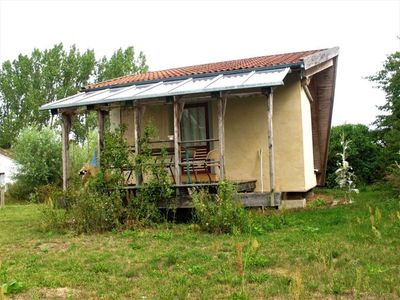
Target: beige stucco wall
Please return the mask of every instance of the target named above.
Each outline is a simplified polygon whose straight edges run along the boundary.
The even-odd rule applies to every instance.
[[[311,119],[310,105],[306,96],[302,90],[300,82],[295,79],[285,81],[285,85],[274,90],[274,107],[273,121],[275,157],[276,190],[284,192],[297,191],[306,191],[316,185],[313,162]],[[233,180],[257,180],[256,191],[270,191],[269,176],[269,161],[267,141],[267,100],[265,96],[243,98],[235,97],[229,97],[227,102],[225,118],[225,165],[227,178]],[[172,110],[166,105],[147,106],[144,115],[144,123],[150,121],[158,128],[158,139],[166,140],[169,134],[172,134],[171,117]],[[126,110],[122,109],[120,115],[121,121],[126,127],[126,136],[129,144],[134,145],[133,135],[134,113],[132,109]],[[210,116],[209,122],[213,125],[210,129],[210,137],[218,138],[218,128],[216,102],[212,101],[209,106]],[[110,113],[111,123],[119,115]],[[261,174],[261,162],[260,149],[262,153],[262,164],[263,174]]]
[[[246,180],[257,179],[257,190],[261,190],[261,181],[264,183],[264,191],[269,191],[268,159],[267,138],[267,114],[266,99],[263,97],[255,97],[241,98],[235,97],[228,99],[226,107],[225,120],[225,165],[227,178],[233,180]],[[261,180],[261,169],[259,151],[263,148],[263,180]]]
[[[303,94],[300,82],[295,79],[289,79],[284,86],[277,88],[274,92],[273,123],[276,190],[285,192],[296,191],[306,191],[316,186],[313,162],[311,118],[311,111],[307,97]],[[265,96],[246,98],[230,98],[227,103],[227,107],[225,119],[226,145],[226,174],[229,179],[257,179],[256,191],[261,191],[263,182],[264,191],[270,191],[269,176],[269,160],[267,142],[267,100]],[[262,149],[263,174],[261,176],[261,158],[259,154],[260,149]]]
[[[313,144],[312,130],[311,107],[310,103],[302,87],[301,89],[301,104],[302,116],[303,148],[304,160],[305,186],[305,190],[308,190],[316,186],[317,182],[316,181],[316,176],[314,170]]]

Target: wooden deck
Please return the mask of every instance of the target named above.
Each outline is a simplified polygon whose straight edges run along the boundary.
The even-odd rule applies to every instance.
[[[279,206],[281,198],[281,193],[275,193],[275,199],[273,202],[269,193],[254,192],[256,185],[256,180],[244,180],[242,181],[232,181],[236,187],[241,199],[241,201],[244,207],[274,207]],[[211,194],[216,194],[217,192],[218,182],[206,183],[198,183],[175,185],[171,186],[175,189],[175,196],[174,203],[176,204],[176,208],[193,208],[193,205],[191,196],[195,190],[206,189]],[[140,186],[133,185],[124,187],[128,194],[128,198],[135,195]],[[170,206],[164,201],[158,203],[158,208],[169,208]]]

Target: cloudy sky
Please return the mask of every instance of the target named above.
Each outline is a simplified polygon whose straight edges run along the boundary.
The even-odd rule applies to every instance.
[[[142,51],[146,54],[151,71],[152,70],[255,56],[340,46],[340,51],[333,124],[352,123],[371,124],[378,112],[376,105],[384,104],[384,94],[363,78],[373,74],[380,69],[387,55],[400,49],[400,1],[233,1],[82,1],[38,1],[0,0],[0,62],[15,59],[19,53],[29,54],[36,47],[42,49],[48,48],[60,42],[67,46],[74,44],[83,51],[88,48],[94,49],[98,56],[111,55],[117,48],[133,45],[137,51]]]

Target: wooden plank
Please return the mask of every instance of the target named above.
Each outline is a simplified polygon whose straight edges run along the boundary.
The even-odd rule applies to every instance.
[[[307,70],[317,65],[327,61],[333,58],[338,56],[339,52],[339,48],[337,47],[333,47],[335,48],[332,48],[317,52],[308,56],[304,58],[303,59],[304,65],[304,69]]]
[[[134,109],[134,130],[135,150],[135,154],[138,155],[140,154],[140,142],[139,144],[141,133],[141,126],[145,108],[144,106],[135,106]],[[143,183],[143,175],[138,169],[135,173],[136,179],[136,184],[139,185]]]
[[[104,134],[105,112],[101,110],[97,110],[97,127],[98,131],[97,140],[97,163],[100,168],[101,165],[101,154],[104,148]]]
[[[304,74],[305,77],[310,77],[317,73],[318,73],[328,68],[333,66],[333,59],[328,59],[330,60],[321,63],[317,65],[306,70]]]
[[[273,129],[273,89],[268,87],[267,92],[267,120],[268,124],[267,128],[268,134],[268,145],[269,167],[270,187],[271,197],[271,201],[272,205],[274,203],[275,181],[275,165],[274,152]]]
[[[279,206],[280,201],[281,193],[275,193],[276,197],[272,203],[271,193],[239,193],[240,201],[244,207],[250,208],[261,207],[261,208],[268,207],[274,207]],[[172,202],[175,203],[177,208],[193,208],[193,204],[191,195],[186,194],[176,197]],[[157,205],[160,208],[168,208],[168,203],[165,201],[159,201]]]
[[[174,97],[174,150],[174,154],[175,176],[175,181],[177,185],[182,184],[181,172],[180,161],[181,163],[181,158],[180,143],[181,139],[180,130],[180,124],[184,106],[184,102],[179,102],[180,98],[178,97]]]
[[[62,113],[62,163],[63,185],[63,190],[65,191],[68,189],[70,177],[70,166],[69,145],[69,135],[71,128],[71,115],[67,113]]]
[[[225,158],[224,160],[225,154],[225,134],[224,119],[225,115],[227,98],[227,94],[223,93],[218,96],[217,108],[218,118],[218,130],[219,140],[220,172],[220,180],[226,179],[225,178]]]

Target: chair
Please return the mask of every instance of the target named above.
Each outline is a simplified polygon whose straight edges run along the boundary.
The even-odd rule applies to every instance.
[[[213,167],[218,167],[220,170],[220,160],[219,151],[216,149],[209,151],[206,157],[204,164],[204,169],[208,177],[210,184],[212,181],[212,180],[210,175],[212,166]]]

